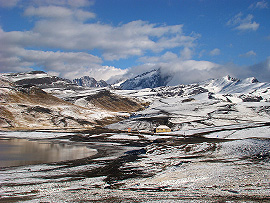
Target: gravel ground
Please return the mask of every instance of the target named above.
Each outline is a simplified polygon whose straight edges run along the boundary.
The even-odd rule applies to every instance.
[[[149,140],[140,135],[133,139],[114,139],[116,134],[112,133],[104,133],[97,135],[85,133],[78,135],[70,135],[66,137],[61,137],[61,142],[65,141],[84,144],[99,151],[96,155],[84,159],[45,164],[3,168],[0,169],[0,202],[16,202],[20,201],[31,202],[82,202],[86,201],[95,202],[221,202],[227,201],[248,202],[270,202],[270,143],[269,139],[252,138],[239,140],[226,140],[210,138],[196,137],[183,138],[179,137]],[[60,142],[55,137],[52,142]]]

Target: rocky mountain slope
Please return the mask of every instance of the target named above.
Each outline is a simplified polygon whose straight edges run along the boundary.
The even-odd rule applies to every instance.
[[[125,130],[129,128],[140,130],[152,131],[157,125],[165,124],[172,128],[174,131],[189,130],[200,128],[215,127],[229,125],[235,125],[249,123],[268,122],[270,118],[269,116],[270,102],[270,84],[260,82],[255,78],[249,78],[242,80],[226,76],[222,78],[212,79],[199,83],[195,84],[171,86],[164,86],[152,88],[137,89],[137,88],[152,85],[164,85],[169,78],[162,78],[159,70],[155,70],[141,75],[122,84],[122,88],[127,90],[114,89],[109,87],[92,88],[84,87],[79,87],[70,83],[64,79],[59,79],[63,82],[53,82],[53,77],[41,72],[33,72],[22,74],[2,74],[0,83],[1,85],[1,108],[2,126],[9,127],[23,126],[27,127],[28,120],[35,123],[35,126],[41,126],[41,124],[46,126],[57,127],[88,126],[87,121],[92,126],[98,123],[104,125],[115,122],[122,116],[129,117],[127,120],[112,124],[108,128]],[[25,122],[18,125],[17,117]],[[42,122],[37,122],[35,118],[41,117]],[[34,83],[43,89],[32,86]],[[66,84],[61,86],[55,85],[59,83]],[[44,84],[41,81],[51,81]],[[39,107],[46,108],[41,111]],[[46,104],[50,100],[54,102]],[[134,88],[137,90],[129,90]]]
[[[135,77],[127,80],[120,85],[120,88],[124,90],[140,89],[147,88],[153,88],[162,86],[166,86],[169,81],[171,77],[172,76],[165,76],[162,74],[160,69],[156,69],[158,70],[153,70],[142,74]]]
[[[50,75],[45,72],[41,71],[30,71],[32,72],[12,73],[3,73],[1,74],[1,78],[9,81],[15,84],[15,85],[26,86],[24,85],[29,86],[33,85],[37,86],[41,88],[58,88],[56,87],[63,88],[76,88],[76,85],[71,82],[70,80],[61,78],[59,77]]]
[[[101,87],[106,87],[110,85],[106,83],[107,82],[103,80],[97,81],[92,77],[86,76],[82,76],[84,77],[74,79],[73,82],[74,83],[78,85],[78,86],[89,87],[96,87],[94,88]]]
[[[142,107],[139,102],[132,101],[126,98],[113,96],[107,94],[106,99],[101,99],[100,104],[98,106],[99,101],[96,97],[92,98],[93,102],[91,108],[76,105],[47,93],[36,86],[30,85],[19,86],[9,81],[4,77],[0,77],[0,129],[11,130],[22,130],[45,129],[69,129],[92,128],[97,126],[115,122],[122,119],[128,115],[127,113],[119,113],[116,111],[131,110],[136,110]],[[114,101],[105,101],[107,100],[114,99]],[[63,88],[59,88],[63,90],[68,87]],[[114,106],[110,106],[111,102]],[[106,105],[110,108],[105,108]],[[99,98],[103,98],[100,95]]]
[[[183,85],[143,89],[141,90],[114,90],[115,93],[127,96],[135,97],[151,103],[147,109],[133,114],[129,119],[109,126],[109,128],[118,129],[125,129],[129,127],[135,130],[153,131],[155,127],[161,124],[166,124],[175,131],[189,131],[194,129],[251,123],[266,123],[270,121],[270,84],[260,82],[254,78],[249,78],[242,80],[236,79],[226,75],[225,77],[217,79],[213,79],[197,84]]]

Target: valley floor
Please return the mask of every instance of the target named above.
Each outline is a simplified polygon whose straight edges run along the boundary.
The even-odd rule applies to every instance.
[[[180,133],[174,134],[150,135],[150,134],[103,132],[96,133],[86,132],[64,134],[66,133],[18,132],[1,132],[0,137],[10,138],[15,137],[44,140],[57,143],[82,144],[98,151],[96,155],[82,159],[52,163],[14,167],[0,168],[0,202],[24,201],[29,202],[130,202],[185,202],[189,201],[198,202],[220,202],[224,201],[251,202],[268,202],[270,198],[270,128],[267,122],[242,126],[226,126],[222,128],[207,128],[195,131],[191,135],[183,137]]]

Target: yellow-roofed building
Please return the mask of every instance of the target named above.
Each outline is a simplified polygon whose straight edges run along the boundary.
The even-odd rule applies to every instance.
[[[168,126],[164,125],[159,125],[161,126],[158,126],[155,130],[156,133],[163,132],[171,132],[171,130]]]

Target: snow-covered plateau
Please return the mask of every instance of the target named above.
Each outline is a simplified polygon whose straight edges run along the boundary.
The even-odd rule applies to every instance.
[[[14,97],[11,104],[7,97],[1,97],[1,118],[5,118],[0,137],[4,139],[21,138],[54,143],[66,143],[86,146],[97,151],[95,155],[77,160],[70,160],[59,162],[0,168],[0,201],[5,202],[12,201],[41,202],[83,202],[87,201],[116,202],[269,202],[270,196],[270,84],[259,82],[255,77],[241,80],[228,76],[217,79],[212,79],[196,84],[160,87],[140,89],[134,88],[116,89],[111,87],[101,88],[79,88],[47,87],[42,89],[46,95],[59,99],[57,108],[50,104],[16,103]],[[25,119],[24,113],[28,113],[28,118],[33,115],[38,119],[40,114],[46,114],[48,126],[51,121],[51,114],[61,116],[67,120],[71,117],[86,120],[93,116],[91,126],[99,125],[103,128],[83,130],[83,125],[75,131],[67,133],[57,133],[45,128],[34,132],[9,132],[8,120],[14,112]],[[9,95],[18,92],[5,77],[2,81],[1,95]],[[161,133],[154,133],[154,129],[160,125],[167,125],[173,131]],[[15,110],[14,105],[24,108]],[[36,104],[43,108],[35,108]],[[14,109],[7,106],[12,104]],[[110,122],[104,118],[111,118]],[[25,96],[23,101],[28,101]],[[75,129],[77,124],[72,125]],[[55,128],[60,129],[56,124]]]

